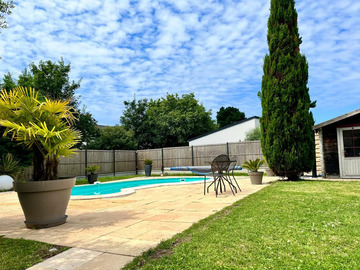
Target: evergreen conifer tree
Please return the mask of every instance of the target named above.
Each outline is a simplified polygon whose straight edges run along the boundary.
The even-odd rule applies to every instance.
[[[297,179],[302,172],[311,171],[314,161],[314,142],[312,129],[314,122],[310,108],[316,105],[311,102],[307,85],[308,79],[308,64],[305,56],[300,54],[301,39],[298,32],[297,17],[294,0],[271,0],[271,7],[268,22],[268,29],[267,40],[270,52],[265,56],[263,70],[262,87],[259,93],[262,105],[261,130],[261,145],[264,156],[269,166],[277,175],[286,176],[290,180]]]

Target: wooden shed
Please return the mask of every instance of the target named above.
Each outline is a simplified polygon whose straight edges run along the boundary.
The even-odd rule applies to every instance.
[[[316,146],[316,163],[317,173],[325,177],[356,178],[360,178],[360,108],[354,111],[340,116],[314,126]]]

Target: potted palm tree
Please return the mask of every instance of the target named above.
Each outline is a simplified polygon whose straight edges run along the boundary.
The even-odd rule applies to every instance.
[[[88,174],[87,176],[89,185],[90,184],[92,184],[97,181],[98,177],[98,176],[99,175],[94,173],[99,169],[99,166],[95,165],[91,166],[88,166],[86,169],[87,172],[91,174]]]
[[[152,166],[152,162],[154,162],[150,159],[145,159],[144,164],[145,162],[145,176],[149,177],[150,175],[151,177]]]
[[[20,143],[24,144],[33,151],[33,175],[31,180],[14,181],[13,186],[18,195],[25,217],[25,223],[27,228],[41,228],[55,226],[65,223],[67,218],[65,214],[72,188],[75,184],[76,178],[74,177],[63,179],[58,179],[58,173],[59,157],[70,157],[76,151],[72,147],[79,142],[80,132],[71,127],[75,120],[74,114],[75,110],[68,105],[70,101],[51,100],[40,95],[35,89],[29,88],[18,87],[8,92],[4,89],[0,93],[0,125],[6,128],[4,135],[12,134],[12,139]]]
[[[263,165],[265,161],[258,158],[256,160],[252,160],[246,161],[245,162],[242,166],[244,168],[248,170],[249,172],[250,179],[252,184],[257,185],[262,184],[263,172],[260,172],[258,171],[261,165]]]

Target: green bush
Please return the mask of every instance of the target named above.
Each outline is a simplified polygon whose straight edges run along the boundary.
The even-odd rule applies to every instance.
[[[7,153],[7,154],[2,156],[0,159],[0,175],[8,175],[12,177],[14,179],[16,179],[18,175],[22,170],[23,168],[20,164],[20,162],[16,159],[14,157],[11,153]]]
[[[150,159],[145,159],[144,163],[146,164],[144,165],[152,165],[153,161]]]
[[[87,172],[93,174],[99,169],[99,166],[98,165],[94,165],[92,166],[88,166],[86,169]]]
[[[248,132],[246,132],[246,136],[245,141],[251,141],[260,140],[261,138],[261,132],[260,127],[257,127],[253,129]]]

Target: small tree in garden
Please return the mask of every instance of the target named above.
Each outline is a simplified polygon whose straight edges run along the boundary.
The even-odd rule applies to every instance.
[[[217,122],[220,128],[231,124],[238,121],[245,119],[245,113],[240,111],[238,108],[232,107],[225,107],[227,108],[221,107],[216,116]]]
[[[18,86],[27,87],[27,88],[31,87],[36,89],[44,96],[53,100],[70,100],[69,105],[75,108],[77,107],[79,97],[75,95],[75,90],[79,88],[81,80],[76,82],[69,79],[71,68],[70,63],[66,65],[62,58],[57,62],[53,62],[49,60],[45,61],[39,61],[39,64],[31,63],[29,66],[29,70],[26,68],[19,77],[18,82]]]
[[[12,138],[18,142],[22,143],[33,151],[33,165],[34,169],[33,176],[33,180],[37,181],[57,179],[57,170],[60,156],[68,157],[72,155],[76,149],[72,148],[79,140],[80,134],[81,133],[71,127],[74,122],[73,108],[68,106],[69,101],[52,100],[40,96],[38,92],[31,88],[18,87],[10,91],[1,90],[0,95],[0,125],[6,128],[4,136],[8,133],[12,134]]]
[[[311,171],[314,158],[314,144],[312,127],[314,123],[310,107],[316,104],[311,102],[307,85],[308,79],[308,65],[305,56],[300,54],[301,39],[298,32],[297,17],[294,0],[271,0],[270,16],[268,20],[268,32],[267,39],[270,53],[265,56],[264,62],[261,92],[259,94],[262,106],[262,115],[260,119],[261,129],[261,143],[263,154],[270,168],[279,175],[287,176],[289,180],[297,179],[301,172]]]
[[[260,127],[257,127],[253,129],[248,132],[246,132],[245,142],[246,141],[251,141],[260,140],[261,138],[261,131]]]

